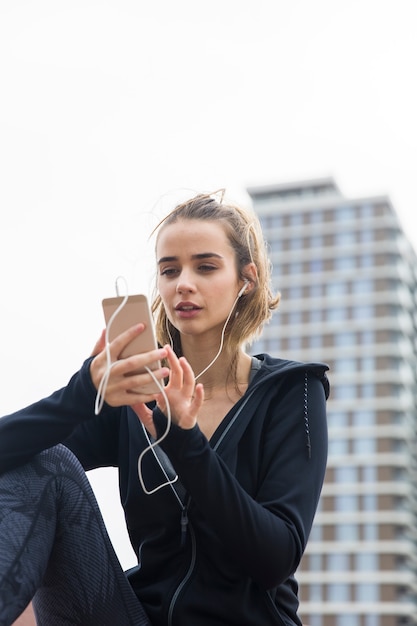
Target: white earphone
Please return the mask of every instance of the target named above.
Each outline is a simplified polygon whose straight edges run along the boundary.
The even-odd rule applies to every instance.
[[[245,292],[247,287],[250,283],[250,281],[246,279],[243,286],[239,292],[237,297],[240,298]]]

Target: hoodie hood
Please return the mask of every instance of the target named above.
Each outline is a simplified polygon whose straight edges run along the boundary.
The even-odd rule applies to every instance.
[[[294,371],[304,371],[313,373],[323,384],[326,399],[328,399],[330,392],[330,387],[326,372],[330,369],[327,364],[320,362],[301,362],[276,358],[266,354],[262,353],[254,356],[254,358],[259,360],[261,365],[258,371],[254,377],[252,383],[256,387],[261,384],[274,378],[280,377]]]

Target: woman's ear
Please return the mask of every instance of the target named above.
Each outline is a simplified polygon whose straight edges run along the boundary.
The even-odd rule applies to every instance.
[[[257,282],[257,271],[256,267],[254,263],[250,263],[243,267],[242,273],[243,279],[242,289],[244,285],[245,287],[241,295],[247,295],[256,286]]]

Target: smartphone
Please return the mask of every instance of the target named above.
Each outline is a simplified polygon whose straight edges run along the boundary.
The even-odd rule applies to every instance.
[[[134,338],[125,348],[119,358],[124,358],[157,349],[157,344],[152,316],[146,296],[141,294],[137,295],[130,295],[125,303],[111,323],[109,331],[109,341],[113,340],[119,335],[133,325],[140,323],[144,323],[145,327],[142,333]],[[124,297],[103,298],[102,304],[106,325],[107,326],[111,317],[124,300]],[[150,384],[140,388],[145,393],[158,393],[160,390],[153,381]],[[161,367],[161,362],[158,360],[148,365],[149,369],[154,370]],[[147,371],[143,369],[133,373],[143,373]],[[164,381],[160,381],[162,385]]]

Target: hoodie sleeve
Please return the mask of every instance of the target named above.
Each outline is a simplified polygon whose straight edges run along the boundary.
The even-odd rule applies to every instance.
[[[272,588],[284,581],[295,572],[303,554],[316,510],[324,478],[327,456],[326,394],[322,382],[313,374],[298,372],[286,377],[272,392],[262,428],[262,435],[256,444],[259,451],[253,452],[247,463],[256,463],[257,487],[255,495],[249,495],[221,458],[212,448],[197,426],[187,431],[172,425],[169,435],[161,445],[169,456],[182,482],[196,505],[223,545],[226,554],[264,588]],[[162,427],[162,413],[155,416],[158,423]]]
[[[90,432],[90,441],[94,441],[97,449],[100,445],[100,428],[103,434],[106,430],[102,424],[99,428],[95,418],[94,407],[96,393],[89,371],[91,359],[87,359],[80,370],[72,377],[67,386],[55,392],[50,396],[9,415],[0,418],[0,474],[23,464],[40,452],[59,443],[64,443],[73,450],[76,455],[84,457],[83,462],[84,466],[94,466],[94,461],[89,461],[90,456],[95,456],[93,452],[89,453],[82,442],[83,438],[75,434],[78,429],[82,429],[83,425],[91,424],[90,429],[96,425],[96,437]],[[111,408],[105,405],[103,413],[98,417],[104,421],[106,412]]]

